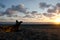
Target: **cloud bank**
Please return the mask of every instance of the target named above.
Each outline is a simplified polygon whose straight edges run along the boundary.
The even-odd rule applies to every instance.
[[[9,20],[13,20],[11,21],[16,20],[21,20],[27,22],[51,22],[51,20],[55,18],[55,16],[60,14],[60,3],[58,3],[55,5],[48,4],[44,2],[40,2],[39,4],[39,8],[45,9],[46,8],[48,9],[46,11],[48,12],[44,13],[38,13],[38,11],[34,11],[34,10],[30,12],[25,6],[24,4],[20,4],[15,6],[16,5],[12,5],[11,8],[7,8],[5,12],[0,12],[0,19],[2,20],[6,20],[4,21]],[[50,8],[51,7],[53,8]],[[44,11],[44,10],[43,9],[43,11]]]
[[[1,3],[0,2],[0,7],[3,8],[5,8],[5,5]]]
[[[43,9],[48,8],[52,5],[50,4],[48,4],[44,2],[40,2],[39,5],[39,7]]]

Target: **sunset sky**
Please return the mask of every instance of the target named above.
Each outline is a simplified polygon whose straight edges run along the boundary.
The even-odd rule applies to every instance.
[[[15,20],[18,20],[26,22],[52,22],[58,20],[60,20],[59,17],[60,19],[60,0],[0,0],[0,22],[15,22]]]

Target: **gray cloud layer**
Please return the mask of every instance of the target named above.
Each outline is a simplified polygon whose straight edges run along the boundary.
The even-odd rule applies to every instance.
[[[0,7],[3,8],[5,8],[5,5],[1,3],[0,2]]]
[[[52,13],[56,13],[56,11],[57,9],[59,14],[60,12],[60,3],[58,3],[54,6],[53,4],[53,8],[49,8],[51,5],[43,2],[42,2],[39,4],[40,8],[48,8],[47,12],[48,13],[40,13],[42,14],[38,13],[39,12],[35,11],[29,12],[25,6],[23,5],[25,4],[21,4],[16,6],[14,5],[10,8],[9,8],[4,12],[0,12],[0,16],[7,15],[8,17],[12,17],[12,16],[16,17],[20,17],[22,16],[15,15],[13,14],[18,14],[18,12],[20,12],[24,14],[25,15],[21,18],[36,18],[34,17],[38,18],[36,17],[41,18],[42,18],[41,15],[41,14],[47,17],[49,17],[49,18],[55,15]],[[44,11],[44,10],[43,9],[43,11]],[[20,14],[19,13],[19,15],[20,15]]]
[[[50,13],[55,13],[57,11],[54,9],[48,9],[47,12]]]
[[[26,14],[28,13],[27,8],[25,8],[24,4],[19,4],[21,5],[14,6],[13,4],[11,8],[7,8],[5,12],[1,13],[0,12],[1,17],[3,15],[8,15],[9,17],[13,16],[11,15],[19,12]]]
[[[39,5],[39,7],[43,9],[48,8],[51,6],[51,5],[44,2],[40,2]]]
[[[22,4],[15,6],[13,5],[11,9],[14,10],[15,10],[25,13],[27,12],[27,8],[25,8],[24,4]]]
[[[49,13],[56,13],[56,12],[59,13],[60,13],[60,3],[58,3],[54,6],[53,6],[52,10],[50,7],[47,11]],[[58,11],[59,12],[57,12],[57,11]]]

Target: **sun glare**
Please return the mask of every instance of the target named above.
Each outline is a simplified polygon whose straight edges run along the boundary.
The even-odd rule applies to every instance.
[[[58,18],[54,21],[56,22],[60,22],[60,18]]]
[[[56,16],[54,20],[55,25],[56,24],[60,24],[60,14]]]
[[[56,24],[60,24],[60,18],[56,18],[55,20]]]

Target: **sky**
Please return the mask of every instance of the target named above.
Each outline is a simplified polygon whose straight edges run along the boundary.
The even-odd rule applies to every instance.
[[[60,13],[59,15],[60,11],[60,0],[0,0],[0,22],[15,22],[17,20],[27,22],[50,22],[55,20],[56,19],[58,18],[56,17],[60,17]]]

